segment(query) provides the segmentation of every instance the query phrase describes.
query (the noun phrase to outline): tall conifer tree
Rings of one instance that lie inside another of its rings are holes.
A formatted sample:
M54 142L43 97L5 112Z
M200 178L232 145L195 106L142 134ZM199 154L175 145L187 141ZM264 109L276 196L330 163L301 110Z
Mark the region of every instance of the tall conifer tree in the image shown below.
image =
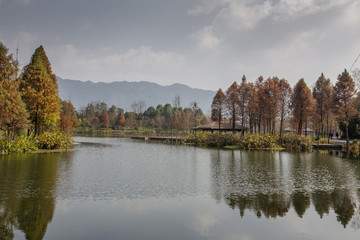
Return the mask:
M34 125L35 133L37 135L42 131L44 127L51 127L55 126L59 118L59 113L60 109L57 82L56 77L52 72L50 63L42 46L36 49L29 64L24 68L24 72L20 84L20 89L22 93L22 97L30 114L31 121Z

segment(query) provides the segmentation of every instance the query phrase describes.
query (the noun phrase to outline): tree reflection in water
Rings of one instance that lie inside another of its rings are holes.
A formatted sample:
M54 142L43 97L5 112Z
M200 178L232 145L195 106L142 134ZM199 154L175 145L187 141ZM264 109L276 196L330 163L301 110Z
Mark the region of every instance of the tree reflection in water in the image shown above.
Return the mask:
M57 177L59 165L68 163L60 160L65 156L67 160L72 153L56 153L54 154L42 154L3 156L0 159L0 182L2 183L0 189L0 239L9 240L14 238L14 228L20 230L25 234L25 238L29 240L40 240L44 238L48 225L52 220L55 208L55 196L57 181Z
M358 208L360 192L358 188L360 180L359 163L326 155L310 153L295 154L276 152L275 153L251 151L244 152L236 151L230 151L226 153L219 151L214 151L212 155L212 164L211 168L212 180L212 193L218 202L222 200L233 209L238 209L242 218L247 210L254 213L258 217L273 218L284 217L292 208L301 219L312 204L321 218L332 210L336 215L337 220L345 229L349 224L353 228L360 229L360 208Z

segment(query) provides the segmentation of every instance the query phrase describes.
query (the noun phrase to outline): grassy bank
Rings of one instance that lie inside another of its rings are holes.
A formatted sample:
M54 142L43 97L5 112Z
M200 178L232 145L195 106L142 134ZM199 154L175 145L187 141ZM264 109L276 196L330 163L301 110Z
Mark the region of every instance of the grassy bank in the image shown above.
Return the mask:
M310 137L295 135L284 135L280 140L280 136L276 134L275 135L269 134L249 134L241 135L230 133L216 133L201 132L188 136L183 139L183 143L192 144L199 146L218 147L230 149L258 150L277 150L300 151L306 151L312 149L312 140Z
M0 153L3 154L17 153L32 152L42 152L45 150L70 149L71 149L73 145L73 141L71 135L67 135L60 132L45 132L37 137L30 135L31 136L22 135L18 136L13 139L7 138L0 138Z

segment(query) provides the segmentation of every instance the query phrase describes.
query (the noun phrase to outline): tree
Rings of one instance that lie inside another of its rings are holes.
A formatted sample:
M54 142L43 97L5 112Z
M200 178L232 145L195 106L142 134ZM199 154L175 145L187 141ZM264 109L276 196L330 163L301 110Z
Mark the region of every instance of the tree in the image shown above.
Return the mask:
M326 79L323 73L322 73L320 77L318 79L315 84L315 86L313 89L313 95L315 102L315 114L317 121L319 124L319 136L321 132L321 134L324 138L324 136L325 130L324 132L325 118L326 118L327 127L328 125L328 121L330 113L332 109L332 103L330 100L332 96L333 92L333 87L331 86L330 79ZM326 132L328 133L328 127Z
M279 82L279 80L276 76L272 78L268 78L263 84L263 91L262 93L264 101L260 104L264 105L264 121L264 129L266 126L267 132L271 132L273 133L275 132L275 128L276 118L278 114L279 92L278 86Z
M140 100L141 101L136 101L131 104L131 107L133 111L134 112L139 115L143 113L146 107L146 105L144 101Z
M110 121L109 118L108 112L105 110L104 109L99 118L101 126L105 128L108 128L109 126Z
M20 85L20 90L22 93L22 98L30 115L31 122L33 123L35 131L35 135L38 135L43 128L54 126L59 118L59 113L60 109L57 83L56 76L52 73L50 64L42 46L36 49L29 64L25 66Z
M243 75L241 84L238 86L238 90L239 110L241 118L241 123L242 127L245 127L246 125L246 116L247 106L249 102L250 92L250 87L248 83L247 84L245 75Z
M357 68L353 70L352 73L352 77L358 89L360 89L360 69L358 68Z
M194 123L194 127L196 127L198 125L199 121L198 117L201 115L201 109L199 109L198 105L199 104L195 101L191 103L191 107L193 114Z
M247 91L249 91L248 95L249 101L247 105L247 110L249 121L249 125L250 133L256 132L257 116L258 111L259 107L258 102L258 93L255 85L251 83L248 84L249 90Z
M256 97L255 99L257 108L256 116L258 127L258 132L260 133L261 128L261 124L263 123L264 114L265 110L265 106L264 104L266 101L264 91L263 77L261 75L257 80L255 85Z
M211 119L214 121L218 121L219 130L221 127L221 121L223 117L223 112L224 112L226 96L225 95L221 89L219 89L213 99L213 101L211 105Z
M72 134L74 127L76 127L78 125L78 121L75 113L75 109L71 101L60 101L61 106L60 121L60 130L67 134Z
M239 105L238 90L238 86L236 80L227 90L225 96L226 94L226 105L228 113L232 121L232 127L234 133L235 131L235 127L237 116L237 110Z
M8 134L14 133L15 134L22 130L27 128L29 123L27 119L28 115L24 104L21 98L20 92L18 91L19 83L17 80L17 75L18 65L17 61L13 60L12 55L8 55L8 50L0 41L0 130L4 130Z
M347 145L347 149L349 149L349 126L350 118L356 113L356 109L354 107L353 102L354 96L356 93L355 85L353 80L345 68L343 73L338 76L337 81L334 88L334 101L337 111L339 115L339 119L345 126L345 132Z
M174 108L180 108L180 104L181 100L180 102L180 96L178 95L176 95L173 100L173 104Z
M293 90L292 99L291 97L292 111L293 118L297 126L297 130L299 135L302 135L303 125L311 115L314 103L311 91L307 86L303 78L298 81Z
M125 124L125 116L123 111L120 111L120 112L117 117L117 124L121 126L124 126Z
M292 90L290 84L285 79L281 79L279 82L278 86L279 92L279 105L280 125L280 140L282 137L283 125L284 119L288 112L290 107L290 102Z

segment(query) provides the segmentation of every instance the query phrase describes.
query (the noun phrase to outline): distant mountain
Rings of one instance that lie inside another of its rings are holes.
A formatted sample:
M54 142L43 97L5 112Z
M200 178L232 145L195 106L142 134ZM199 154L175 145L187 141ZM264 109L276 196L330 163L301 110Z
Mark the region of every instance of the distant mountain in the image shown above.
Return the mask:
M147 107L152 106L156 107L159 104L173 103L175 96L180 96L180 102L182 107L188 107L192 101L196 101L205 114L210 113L210 108L215 92L210 90L204 90L191 88L186 85L180 84L173 84L169 86L163 86L153 83L144 81L138 82L126 82L96 83L89 81L85 82L77 80L70 80L57 77L60 97L64 100L71 100L71 101L77 110L91 102L103 101L109 106L114 105L122 108L126 111L131 111L131 104L136 101L143 100L146 104Z

